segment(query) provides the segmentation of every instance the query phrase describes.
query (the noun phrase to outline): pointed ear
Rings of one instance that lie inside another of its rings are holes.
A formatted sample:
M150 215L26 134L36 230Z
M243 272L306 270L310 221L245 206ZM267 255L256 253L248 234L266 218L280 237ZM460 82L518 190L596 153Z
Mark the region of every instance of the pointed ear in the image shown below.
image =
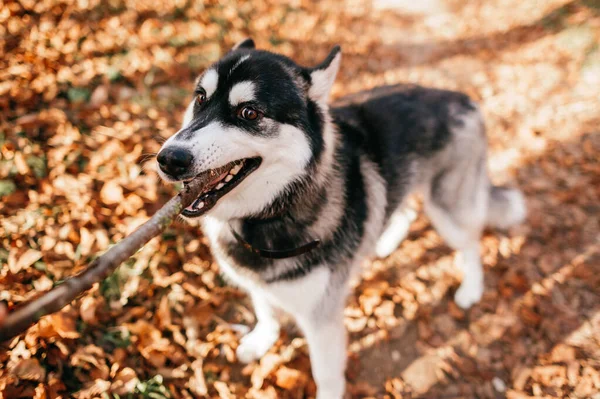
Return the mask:
M310 69L309 72L311 80L309 91L309 97L315 101L325 103L328 101L329 95L339 69L341 61L341 50L340 46L335 46L323 62L317 66Z
M235 45L233 47L230 51L234 51L240 49L255 49L255 44L253 40L254 39L248 38L239 42Z

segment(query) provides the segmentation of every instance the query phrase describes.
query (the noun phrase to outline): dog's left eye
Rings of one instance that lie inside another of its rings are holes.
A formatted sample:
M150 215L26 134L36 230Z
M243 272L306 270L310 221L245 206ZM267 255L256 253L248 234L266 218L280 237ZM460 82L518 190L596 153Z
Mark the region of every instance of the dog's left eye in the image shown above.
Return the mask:
M238 110L238 116L244 119L251 121L258 119L261 115L260 111L248 106L244 106Z

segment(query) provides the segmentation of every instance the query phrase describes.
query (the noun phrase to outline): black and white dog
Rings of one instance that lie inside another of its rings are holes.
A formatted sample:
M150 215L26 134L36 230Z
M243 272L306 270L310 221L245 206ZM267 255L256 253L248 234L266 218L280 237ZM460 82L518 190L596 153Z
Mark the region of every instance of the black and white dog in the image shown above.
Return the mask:
M491 185L486 168L486 139L482 117L475 104L464 94L409 85L381 87L349 96L330 106L327 101L341 61L340 49L336 47L318 67L303 68L284 56L256 49L251 38L238 44L198 79L194 99L186 110L182 128L165 142L157 158L160 176L168 182L189 181L199 175L228 164L227 172L218 174L204 193L182 213L187 219L201 218L203 230L210 241L213 254L227 278L250 293L258 321L253 331L243 337L236 353L240 361L249 362L264 355L278 338L280 326L273 309L279 308L292 314L307 339L318 398L342 398L345 388L346 336L342 314L348 292L348 282L366 256L388 256L406 236L414 212L407 208L405 199L412 191L422 193L425 210L435 228L451 247L460 251L463 280L453 300L465 309L480 300L484 287L480 251L480 235L486 225L507 227L522 221L526 213L524 198L519 191Z

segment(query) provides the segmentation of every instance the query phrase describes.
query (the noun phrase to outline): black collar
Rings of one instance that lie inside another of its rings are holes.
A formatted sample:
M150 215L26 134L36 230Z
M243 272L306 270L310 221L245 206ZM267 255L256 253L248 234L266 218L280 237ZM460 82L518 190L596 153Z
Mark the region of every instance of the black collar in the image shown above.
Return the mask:
M271 250L255 248L236 232L230 225L230 229L233 235L238 242L238 243L251 252L264 258L273 259L286 259L304 254L316 248L322 242L318 239L316 239L299 247L281 250Z

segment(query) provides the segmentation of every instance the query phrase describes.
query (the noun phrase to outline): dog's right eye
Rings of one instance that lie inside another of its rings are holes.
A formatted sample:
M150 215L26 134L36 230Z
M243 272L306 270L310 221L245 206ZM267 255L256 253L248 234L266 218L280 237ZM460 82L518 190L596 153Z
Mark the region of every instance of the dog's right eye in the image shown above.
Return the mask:
M246 120L250 121L254 121L261 116L263 116L261 112L249 106L244 106L238 110L238 116Z
M203 91L196 95L196 103L199 105L203 104L206 100L206 93Z

